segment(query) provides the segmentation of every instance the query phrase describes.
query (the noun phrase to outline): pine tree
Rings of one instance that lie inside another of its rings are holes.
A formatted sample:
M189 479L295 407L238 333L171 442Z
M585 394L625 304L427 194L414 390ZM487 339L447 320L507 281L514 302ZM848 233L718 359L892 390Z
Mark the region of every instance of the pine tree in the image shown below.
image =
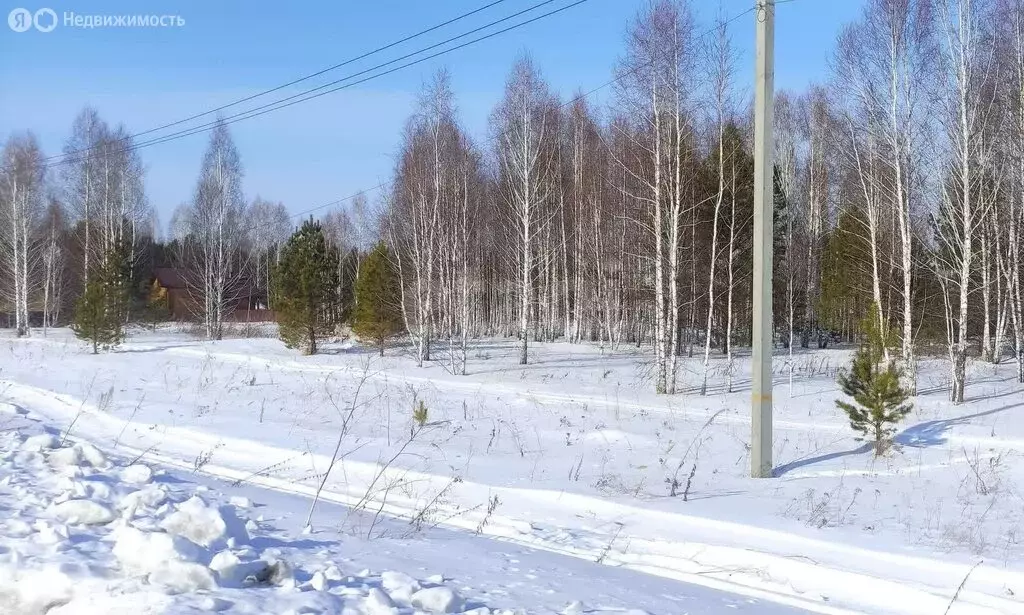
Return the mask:
M124 338L124 326L129 303L128 282L130 271L124 249L115 249L104 258L97 271L91 275L82 295L77 302L72 328L78 338L91 342L94 355L100 348L107 349L120 345Z
M310 218L290 237L282 250L280 260L272 274L275 311L280 337L289 348L304 347L305 354L315 354L317 350L317 340L333 332L338 312L338 287L339 255L337 250L328 243L320 223Z
M895 430L894 425L904 418L912 409L912 404L906 402L910 394L901 384L902 370L894 361L885 361L885 347L893 337L890 332L882 330L878 324L877 307L873 305L864 322L864 326L867 336L855 355L851 370L840 374L838 380L843 392L853 398L854 403L837 400L836 405L846 412L853 429L873 438L876 456L883 454L890 443Z
M380 241L360 265L356 286L356 304L353 321L353 329L360 337L375 340L383 357L386 340L404 330L400 305L400 292L398 279L389 257L388 249L384 243Z

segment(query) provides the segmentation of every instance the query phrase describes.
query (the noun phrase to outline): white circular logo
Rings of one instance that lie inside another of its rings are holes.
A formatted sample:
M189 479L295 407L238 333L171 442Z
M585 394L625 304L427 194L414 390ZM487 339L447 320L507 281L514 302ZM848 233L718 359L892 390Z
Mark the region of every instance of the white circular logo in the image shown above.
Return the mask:
M43 8L36 11L33 18L34 24L37 30L43 33L48 33L54 30L57 25L57 16L54 10L47 8Z
M26 32L33 24L33 15L29 10L22 8L15 8L9 13L8 20L9 27L16 32ZM56 21L56 17L54 13L54 21Z

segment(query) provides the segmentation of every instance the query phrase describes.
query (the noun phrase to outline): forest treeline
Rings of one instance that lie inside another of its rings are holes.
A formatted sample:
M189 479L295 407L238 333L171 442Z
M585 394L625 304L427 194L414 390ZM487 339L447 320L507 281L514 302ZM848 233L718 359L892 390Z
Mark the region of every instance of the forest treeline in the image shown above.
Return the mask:
M656 391L674 393L681 361L702 362L705 391L711 357L750 344L753 192L752 117L746 66L725 20L701 23L692 0L656 0L643 7L629 25L608 105L594 106L585 95L555 93L529 55L515 61L484 136L467 133L447 71L440 71L425 84L402 133L392 179L372 203L366 194L322 216L319 226L338 257L338 305L323 308L349 314L360 264L381 240L399 279L395 301L420 363L437 359L464 373L472 338L515 335L525 364L533 339L650 347ZM1020 261L1024 223L1024 0L866 0L862 14L838 34L826 82L776 94L774 112L774 318L777 343L790 349L858 339L868 314L893 336L885 344L886 361L899 361L911 386L919 353L940 353L948 358L951 400L962 401L969 356L993 362L1024 355L1024 319ZM30 132L13 134L4 146L0 182L3 311L21 334L37 314L46 325L65 322L94 269L119 250L130 255L131 287L142 303L155 266L178 267L196 298L194 316L216 340L238 287L257 288L273 303L273 270L296 223L283 204L244 196L242 159L223 120L213 128L192 201L177 207L162 240L146 195L142 156L126 127L111 128L90 108L77 117L62 153L48 158Z

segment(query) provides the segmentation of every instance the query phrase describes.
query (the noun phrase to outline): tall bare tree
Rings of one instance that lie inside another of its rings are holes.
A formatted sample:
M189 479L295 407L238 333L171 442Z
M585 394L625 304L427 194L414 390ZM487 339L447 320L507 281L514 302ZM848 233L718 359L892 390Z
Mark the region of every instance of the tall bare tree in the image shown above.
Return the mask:
M248 261L241 249L244 244L246 227L244 220L245 203L242 187L243 171L239 155L225 123L220 120L212 131L203 160L195 193L184 220L188 233L181 255L191 296L195 299L193 309L203 321L207 338L218 340L223 338L224 320L237 300L243 285L249 282L246 278Z
M13 310L15 318L15 327L18 337L29 333L29 294L35 290L30 284L36 283L31 271L37 264L38 251L33 234L44 209L44 187L46 168L38 142L32 133L10 135L0 155L0 243L0 261L3 265L8 283L4 285L5 299Z
M498 167L500 191L515 232L514 247L518 269L520 364L528 362L528 342L532 319L535 252L539 241L551 220L551 208L546 206L551 193L551 175L554 171L553 148L556 131L548 87L531 59L523 57L516 62L506 83L504 96L491 118Z

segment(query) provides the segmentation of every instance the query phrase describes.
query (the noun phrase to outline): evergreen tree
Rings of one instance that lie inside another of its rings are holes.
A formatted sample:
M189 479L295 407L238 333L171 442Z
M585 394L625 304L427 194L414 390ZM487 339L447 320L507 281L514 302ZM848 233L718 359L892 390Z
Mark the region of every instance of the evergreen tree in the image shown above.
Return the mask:
M404 330L400 305L400 293L399 282L390 259L386 244L379 242L361 264L356 284L356 304L354 312L353 329L360 337L374 340L378 345L382 357L387 339Z
M116 249L104 257L97 270L91 275L77 304L72 328L78 338L91 342L94 354L98 353L100 348L108 349L116 346L124 340L124 327L130 299L129 292L130 264L124 249Z
M904 418L912 409L912 404L906 402L910 393L901 385L902 371L894 361L885 361L885 347L894 336L880 328L878 323L877 306L872 305L863 325L867 335L854 358L851 371L840 374L838 380L843 392L853 398L854 403L837 400L836 405L847 413L853 429L873 438L876 455L881 455L889 445L894 431L894 425Z
M289 348L304 347L305 354L315 354L317 350L317 338L331 334L336 323L339 283L338 279L339 259L338 251L328 243L320 223L310 218L289 238L282 250L280 260L272 275L275 313L279 327L279 336Z

